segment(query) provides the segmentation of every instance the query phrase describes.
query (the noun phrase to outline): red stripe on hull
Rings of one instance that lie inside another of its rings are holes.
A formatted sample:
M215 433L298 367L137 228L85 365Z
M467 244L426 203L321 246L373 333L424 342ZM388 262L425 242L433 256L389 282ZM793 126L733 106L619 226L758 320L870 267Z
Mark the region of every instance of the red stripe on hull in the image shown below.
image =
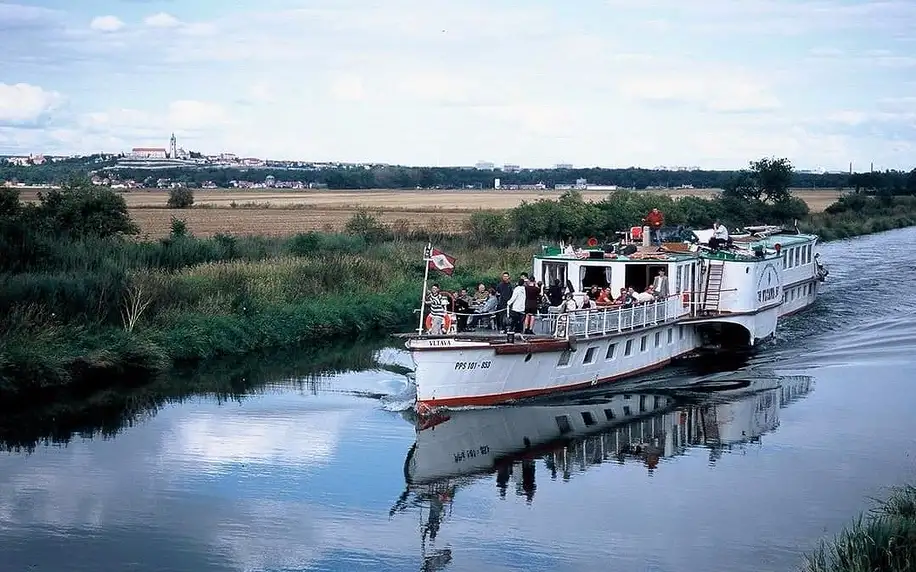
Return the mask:
M495 405L509 401L586 388L597 385L617 381L666 367L673 360L691 354L695 350L691 350L664 360L660 362L622 374L601 378L595 381L588 381L568 385L487 395L424 400L418 400L417 404L435 408L440 407L487 406Z

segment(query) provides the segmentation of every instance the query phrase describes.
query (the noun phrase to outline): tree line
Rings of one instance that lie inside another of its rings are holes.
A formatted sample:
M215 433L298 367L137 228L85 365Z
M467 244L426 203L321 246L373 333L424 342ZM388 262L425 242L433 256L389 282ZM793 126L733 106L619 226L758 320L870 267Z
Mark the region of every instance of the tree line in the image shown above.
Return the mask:
M509 172L452 167L422 167L388 166L324 168L320 170L265 168L180 167L163 169L111 169L113 162L91 157L25 167L9 164L0 164L0 181L11 181L28 185L61 184L73 176L97 173L120 180L132 180L154 188L159 178L196 188L205 183L212 183L219 187L229 187L231 181L263 182L269 175L280 181L296 181L326 185L331 189L363 189L376 188L413 189L417 188L432 189L492 188L497 177L504 186L545 184L549 189L559 184L574 184L577 179L585 179L589 184L610 185L633 189L691 187L698 188L726 188L744 176L744 171L719 171L707 170L673 171L635 168L619 169L592 168L570 169L525 169L518 172ZM909 171L888 171L869 173L832 173L820 174L791 171L790 187L832 189L852 187L867 192L916 195L916 169Z

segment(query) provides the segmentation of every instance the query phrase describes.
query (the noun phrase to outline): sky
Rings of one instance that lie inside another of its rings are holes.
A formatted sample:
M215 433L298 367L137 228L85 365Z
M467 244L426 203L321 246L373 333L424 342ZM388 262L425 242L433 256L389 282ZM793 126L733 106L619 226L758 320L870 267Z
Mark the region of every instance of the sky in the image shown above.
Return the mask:
M764 156L788 157L798 169L863 170L916 167L916 3L911 0L515 0L193 0L38 0L0 4L0 154L124 152L139 146L167 147L172 131L184 149L273 159L376 162L411 165L471 165L481 160L540 168L568 162L578 167L689 166L716 169L740 168Z

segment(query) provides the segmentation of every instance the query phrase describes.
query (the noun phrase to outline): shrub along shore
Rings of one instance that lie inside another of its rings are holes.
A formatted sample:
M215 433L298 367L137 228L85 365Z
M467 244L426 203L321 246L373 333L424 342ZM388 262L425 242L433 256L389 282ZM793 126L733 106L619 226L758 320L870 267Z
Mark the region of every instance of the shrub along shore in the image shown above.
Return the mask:
M814 552L806 557L802 570L806 572L911 572L916 569L916 486L903 486L893 490L887 499L879 502L869 514L859 518L831 541L822 543Z
M793 223L828 240L916 224L916 197L854 195L842 199L825 212L810 217L803 202L788 196L769 201L729 193L717 199L673 198L641 192L616 192L598 204L585 202L574 191L558 199L525 204L506 212L478 212L469 221L466 233L457 237L389 228L366 211L355 214L342 234L306 233L284 238L219 235L207 239L190 236L180 218L173 219L171 237L155 242L139 242L122 196L77 180L61 190L43 195L37 205L23 205L14 189L0 189L0 345L0 392L4 403L52 398L104 388L117 380L138 383L177 364L271 348L303 346L334 339L350 339L409 327L415 323L424 269L421 253L428 240L458 259L453 277L435 273L430 277L448 289L494 282L505 269L515 275L530 268L533 246L540 241L567 238L606 237L637 222L654 206L661 208L667 223L706 228L717 218L731 227L763 223Z

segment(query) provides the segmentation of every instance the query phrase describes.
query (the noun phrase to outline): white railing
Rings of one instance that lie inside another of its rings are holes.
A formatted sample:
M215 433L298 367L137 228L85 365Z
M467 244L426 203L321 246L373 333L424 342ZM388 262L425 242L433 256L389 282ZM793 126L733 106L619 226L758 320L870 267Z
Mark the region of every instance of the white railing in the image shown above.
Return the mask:
M628 307L573 311L555 315L553 335L558 338L585 337L604 335L626 331L672 321L678 318L682 313L672 312L667 299L653 302L641 303Z

